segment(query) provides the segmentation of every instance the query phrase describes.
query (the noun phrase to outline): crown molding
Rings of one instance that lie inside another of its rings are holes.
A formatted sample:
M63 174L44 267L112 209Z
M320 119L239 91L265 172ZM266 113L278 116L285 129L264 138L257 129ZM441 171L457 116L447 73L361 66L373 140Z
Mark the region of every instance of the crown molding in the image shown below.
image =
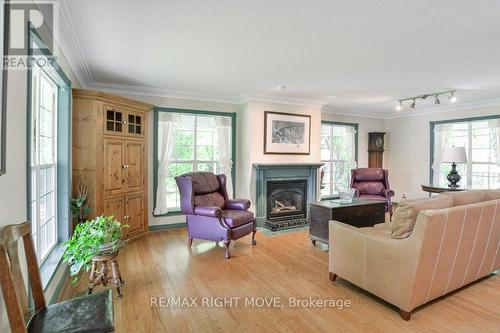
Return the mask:
M116 84L112 83L98 82L93 81L95 89L101 89L110 92L121 94L139 96L147 96L163 98L181 99L188 100L234 104L240 104L240 99L232 95L206 92L200 92L186 91L148 87L136 85Z
M377 119L385 119L387 114L385 113L365 112L359 110L355 110L348 108L337 107L327 106L329 105L322 107L322 112L327 113L325 114L344 116L349 116L366 118Z
M306 99L284 96L280 96L268 94L260 94L244 93L239 95L239 103L242 104L248 102L255 102L268 103L283 104L306 107L315 108L322 108L329 101L322 100Z
M94 89L94 82L84 52L73 24L69 10L65 1L58 1L58 6L60 22L61 23L59 31L59 45L75 75L84 89Z

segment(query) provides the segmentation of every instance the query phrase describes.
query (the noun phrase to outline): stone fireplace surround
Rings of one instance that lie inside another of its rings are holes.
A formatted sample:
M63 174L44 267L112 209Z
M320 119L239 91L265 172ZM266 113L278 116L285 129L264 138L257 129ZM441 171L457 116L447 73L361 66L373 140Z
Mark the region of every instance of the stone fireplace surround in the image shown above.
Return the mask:
M320 163L254 163L253 167L255 171L256 187L256 199L255 210L258 227L264 227L267 217L267 182L272 181L303 180L307 180L307 203L318 201L317 200L319 190L318 175L318 169L324 164ZM308 211L306 215L310 215Z

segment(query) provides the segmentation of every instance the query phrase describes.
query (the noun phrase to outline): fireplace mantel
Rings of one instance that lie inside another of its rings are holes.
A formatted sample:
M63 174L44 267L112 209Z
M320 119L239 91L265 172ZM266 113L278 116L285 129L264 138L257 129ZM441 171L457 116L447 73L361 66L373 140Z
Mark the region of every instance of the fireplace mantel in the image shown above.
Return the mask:
M254 163L256 187L256 217L258 226L264 226L266 220L267 206L267 182L275 180L298 180L303 179L307 180L307 197L309 202L315 202L317 199L319 185L318 182L318 169L323 166L323 163Z
M254 163L253 166L256 169L261 169L282 168L290 168L290 167L294 168L301 167L299 168L306 167L312 167L317 169L324 165L324 163Z

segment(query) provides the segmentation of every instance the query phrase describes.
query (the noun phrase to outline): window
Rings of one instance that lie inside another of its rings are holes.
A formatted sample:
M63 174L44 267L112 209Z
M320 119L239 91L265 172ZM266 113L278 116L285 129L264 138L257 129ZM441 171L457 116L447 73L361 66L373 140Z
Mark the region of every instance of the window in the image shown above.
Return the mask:
M31 146L31 196L32 230L33 237L40 262L44 259L57 242L57 228L56 223L57 213L57 165L56 161L57 151L57 86L39 66L35 65L32 71L32 137Z
M431 148L433 161L431 169L431 181L437 185L442 186L446 186L448 182L446 178L451 168L451 163L440 163L440 157L444 148L453 146L460 147L465 147L467 155L467 164L457 164L457 170L462 178L459 184L465 185L469 188L480 189L500 188L500 118L489 117L481 119L459 120L439 122L431 122L432 144Z
M321 159L324 165L321 171L321 197L328 197L337 196L339 192L339 188L345 188L350 186L351 169L356 168L357 160L357 134L358 124L351 124L328 122L323 122L321 130Z
M180 210L180 199L175 177L188 172L197 171L208 171L216 173L224 173L228 178L228 195L232 196L232 178L234 154L232 144L234 133L234 114L223 114L170 112L164 109L155 111L156 123L156 151L157 171L156 198L155 215L161 215L174 211Z
M30 54L37 59L29 69L28 100L28 108L29 142L27 178L28 182L28 210L27 214L32 224L32 235L38 260L42 265L42 277L43 283L48 282L53 271L49 273L48 266L54 266L53 260L47 260L48 264L44 266L45 261L51 253L63 254L61 251L52 251L61 242L68 239L71 221L70 204L71 189L70 185L71 169L70 157L71 119L70 105L71 97L71 83L60 68L55 60L48 61L52 56L39 37L31 28L29 38ZM46 270L47 276L43 275Z

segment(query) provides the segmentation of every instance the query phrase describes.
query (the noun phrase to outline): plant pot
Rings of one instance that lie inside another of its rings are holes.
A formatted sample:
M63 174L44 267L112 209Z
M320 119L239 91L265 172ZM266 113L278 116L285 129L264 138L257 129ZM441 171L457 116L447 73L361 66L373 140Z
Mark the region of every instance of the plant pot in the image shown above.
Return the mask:
M98 255L106 255L113 254L117 252L125 246L125 242L122 240L118 240L118 241L106 243L101 245L99 249Z

